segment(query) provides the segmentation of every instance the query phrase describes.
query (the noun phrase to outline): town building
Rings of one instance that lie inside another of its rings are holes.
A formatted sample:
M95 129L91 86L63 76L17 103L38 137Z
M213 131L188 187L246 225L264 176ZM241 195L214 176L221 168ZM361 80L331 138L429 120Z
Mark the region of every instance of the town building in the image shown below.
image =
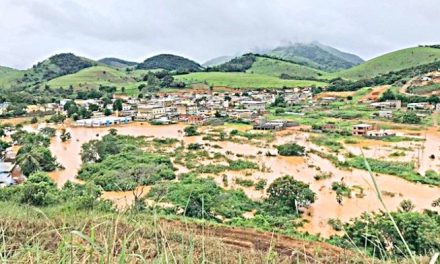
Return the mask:
M18 165L11 162L4 162L0 161L0 187L7 186L20 182L24 180L24 177L20 168Z
M352 127L352 135L355 136L363 136L367 135L367 132L373 130L373 126L368 124L357 124Z
M242 101L241 104L242 105L244 109L255 111L265 111L265 107L266 103L265 102L257 101Z
M136 120L150 120L157 119L165 115L166 113L166 108L162 106L158 105L138 105L138 111L136 116Z
M88 119L84 119L78 120L75 122L75 126L86 127L98 127L115 125L124 124L131 122L131 118L125 117L121 117L107 116L109 117L92 118Z

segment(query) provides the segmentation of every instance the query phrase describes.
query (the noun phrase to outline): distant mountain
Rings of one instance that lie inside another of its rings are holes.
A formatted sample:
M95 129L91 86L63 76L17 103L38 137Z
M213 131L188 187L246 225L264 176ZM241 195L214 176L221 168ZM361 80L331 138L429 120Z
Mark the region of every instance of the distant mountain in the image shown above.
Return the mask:
M138 69L162 69L170 71L186 71L193 72L202 70L202 66L195 62L186 58L180 56L169 54L162 54L147 58L144 62L140 63L135 67Z
M206 67L210 67L219 65L229 61L235 57L231 56L219 56L221 57L214 58L209 60L202 64L202 66Z
M134 66L138 64L137 62L134 62L123 60L122 59L109 57L110 58L104 58L97 61L100 63L111 67L118 68L123 68L130 67Z
M310 43L297 43L292 45L276 48L266 54L276 57L292 61L310 67L326 71L337 71L343 69L347 69L363 62L361 58L352 54L340 51L336 49L316 42Z
M3 72L7 71L6 73L0 74L0 85L7 87L12 86L27 87L39 85L42 83L58 77L70 74L75 73L85 68L91 67L97 64L95 61L85 58L77 56L71 53L64 53L60 54L57 54L43 61L38 63L31 68L26 70L20 71L12 69L7 70L3 69Z
M251 53L248 53L241 56L234 58L229 61L219 65L208 68L208 71L231 72L244 72L279 77L285 79L322 79L327 73L314 68L309 67L286 60L268 55L263 55Z
M390 72L394 72L405 69L438 61L440 61L440 48L426 47L417 47L404 49L385 54L381 56L372 59L352 68L335 73L334 74L338 77L355 80L371 78L381 74L385 74Z

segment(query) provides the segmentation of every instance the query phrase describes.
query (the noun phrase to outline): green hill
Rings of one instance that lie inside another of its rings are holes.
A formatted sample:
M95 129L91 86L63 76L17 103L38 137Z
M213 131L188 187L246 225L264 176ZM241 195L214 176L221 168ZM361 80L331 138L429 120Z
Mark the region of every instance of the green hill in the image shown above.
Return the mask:
M393 71L393 72L408 68L430 63L440 60L440 49L428 47L416 47L412 48L409 48L396 51L377 57L352 68L335 73L333 76L356 80L370 78L374 77L380 74L385 74Z
M18 79L18 78L22 76L22 71L7 67L1 66L0 67L0 88L4 86L6 86Z
M304 43L298 43L291 45L277 48L267 53L268 55L288 60L314 68L326 71L335 71L352 67L362 62L362 59L355 55L343 52L331 47L323 45L316 42L306 44Z
M293 78L301 79L316 78L320 78L326 73L316 69L301 65L277 59L257 56L256 61L252 65L247 71L251 73L269 75L279 77L282 75L289 76Z
M107 66L95 66L88 68L84 69L76 73L63 76L50 80L47 84L53 88L59 88L57 87L67 88L71 86L75 89L89 89L98 88L100 85L105 86L114 86L118 88L124 87L127 89L131 89L136 87L141 83L138 83L138 77L136 73L131 72L129 73L124 70L115 69Z
M162 69L170 71L187 71L192 72L199 71L203 68L201 65L193 61L183 57L170 54L160 54L147 59L143 62L137 65L136 69L142 69L146 70L155 69Z
M217 86L222 86L234 88L271 88L294 87L305 87L314 85L319 86L325 86L327 83L305 80L285 80L272 76L260 74L256 74L236 72L199 72L197 73L193 73L182 75L176 75L175 78L178 81L182 81L188 84L195 83L206 82L210 85Z
M104 58L97 61L100 63L111 67L118 68L123 68L130 67L134 66L138 64L137 62L133 62L120 59L116 58L108 57L110 58Z

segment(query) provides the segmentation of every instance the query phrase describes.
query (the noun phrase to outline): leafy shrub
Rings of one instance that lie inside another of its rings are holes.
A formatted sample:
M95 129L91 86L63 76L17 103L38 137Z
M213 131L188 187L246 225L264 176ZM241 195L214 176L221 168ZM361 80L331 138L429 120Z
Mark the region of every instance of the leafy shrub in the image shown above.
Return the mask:
M305 155L305 148L295 143L288 143L286 144L285 144L277 146L278 154L284 156L301 156Z
M298 212L300 207L307 207L316 200L316 194L309 188L309 184L296 180L290 176L284 176L277 179L271 184L267 190L268 197L265 202L271 205L276 213L281 213L285 212L294 213Z

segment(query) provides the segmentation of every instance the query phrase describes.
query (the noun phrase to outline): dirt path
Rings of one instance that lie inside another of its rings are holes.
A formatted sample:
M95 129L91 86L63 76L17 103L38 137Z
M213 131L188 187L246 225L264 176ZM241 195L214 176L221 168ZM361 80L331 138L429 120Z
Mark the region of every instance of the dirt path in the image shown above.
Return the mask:
M161 225L167 229L186 231L194 235L208 237L212 239L220 239L224 244L240 248L246 250L266 252L270 250L275 250L278 254L296 259L299 255L303 260L321 263L340 263L346 260L354 258L356 254L348 250L322 242L316 241L309 241L297 239L287 236L266 232L260 232L250 229L246 229L230 227L221 227L205 226L193 224L186 224L182 222L167 220L162 220Z

